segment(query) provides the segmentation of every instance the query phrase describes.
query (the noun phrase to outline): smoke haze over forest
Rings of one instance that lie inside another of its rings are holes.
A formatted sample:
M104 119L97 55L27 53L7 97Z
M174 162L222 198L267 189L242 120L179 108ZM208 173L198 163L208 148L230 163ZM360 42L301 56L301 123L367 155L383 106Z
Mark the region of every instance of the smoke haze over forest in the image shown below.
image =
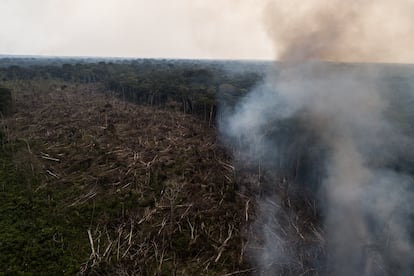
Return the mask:
M171 164L171 173L181 177L180 171L195 174L194 163L209 169L217 167L203 164L206 154L197 152L188 169L183 166L176 170L175 163L183 151L178 151L171 159L155 156L136 163L142 157L131 150L144 134L130 135L123 130L141 130L141 124L151 126L151 120L124 126L122 122L142 117L139 109L127 108L123 101L162 108L166 118L172 112L178 111L204 119L206 128L223 151L223 161L217 160L223 170L223 179L213 180L213 170L199 177L216 188L220 182L232 193L219 199L233 208L225 219L213 211L205 217L219 225L217 233L223 242L208 247L216 256L207 258L216 264L220 259L230 272L248 263L250 272L257 275L411 275L414 268L413 200L414 152L414 87L412 66L400 65L414 63L414 2L410 0L308 0L152 0L43 0L0 0L1 19L0 23L0 55L40 55L51 56L40 62L31 57L19 61L6 57L0 68L0 81L11 87L6 98L11 106L12 92L28 91L15 104L21 112L30 105L34 114L46 114L37 105L26 104L27 98L36 103L37 91L47 91L40 107L55 98L55 109L61 118L66 119L60 94L76 99L104 92L106 97L90 98L90 105L84 105L77 114L82 117L95 106L96 131L89 135L80 134L79 139L101 135L115 141L109 149L127 145L114 135L123 134L132 142L122 159L134 164L145 165L140 182L161 188L156 193L187 208L194 206L181 204L178 195L183 191L181 178L158 177ZM164 138L166 149L160 150L156 137L169 135L168 128L160 127L147 138L148 152L169 152L171 140ZM193 246L198 234L188 218L190 242L180 247L187 254L193 247L205 251L204 245ZM231 241L240 255L234 266L222 256ZM197 137L190 126L187 133L200 148L211 143L202 139L203 129ZM201 198L193 198L198 203L205 203L206 190L188 188L188 195L201 190ZM139 59L83 59L85 57L135 57ZM154 255L159 272L164 259L158 260L158 247L154 245ZM39 149L41 159L61 163ZM178 229L170 219L170 240L179 241L171 234ZM228 59L265 59L271 62L232 61ZM174 120L167 125L175 132L181 128ZM58 175L47 169L48 179L59 180ZM26 139L15 140L25 142L22 148L32 152ZM146 171L152 166L157 159L160 166L153 171ZM93 238L89 228L88 234L94 258ZM76 56L81 58L57 59L52 56ZM84 162L86 167L92 167L94 157ZM120 119L115 123L107 122L112 115ZM187 137L177 131L177 142ZM109 97L118 97L119 102L109 103ZM191 178L188 184L201 183L197 178ZM17 119L8 122L4 130L15 124ZM226 59L219 61L202 61L193 59ZM134 227L131 219L129 244ZM40 135L48 134L47 123ZM175 187L176 195L164 187ZM29 115L26 125L34 126ZM220 228L233 219L234 224ZM91 120L85 115L85 126ZM44 119L34 120L40 126ZM202 222L199 232L208 224ZM122 188L136 182L135 178ZM143 188L142 195L151 194ZM183 149L193 148L183 143ZM215 197L210 206L216 207ZM72 138L72 134L58 136ZM146 114L155 114L151 108ZM80 128L75 125L67 131Z
M309 269L314 270L323 275L384 275L398 270L398 275L409 275L413 265L411 257L396 260L394 256L409 256L413 251L413 239L409 233L412 226L409 209L414 196L409 179L409 172L396 167L395 160L412 159L411 155L402 158L404 152L408 153L414 142L412 135L397 126L399 122L386 116L396 107L392 106L393 97L404 97L392 88L389 73L368 66L335 68L319 61L350 62L407 62L413 58L412 49L414 42L409 34L414 26L412 16L414 5L409 1L339 1L334 0L296 1L275 0L269 2L265 13L268 32L273 42L277 59L283 61L274 72L269 72L266 80L241 101L222 123L221 131L232 146L241 144L237 150L241 161L255 162L258 167L271 172L273 176L267 182L272 188L285 181L300 188L291 194L296 197L305 190L310 190L311 198L316 199L322 217L321 223L325 240L305 248L298 246L305 238L298 236L294 238L285 233L294 233L295 221L303 221L295 211L283 205L284 197L282 191L272 192L259 177L258 181L264 191L258 195L260 210L257 220L258 236L263 237L261 242L252 241L252 248L263 248L257 252L252 249L252 254L261 270L271 272L270 275L303 274L294 264L307 268L305 263L312 263ZM412 91L405 91L404 101L410 102L413 97ZM285 125L297 129L290 132L283 130ZM326 254L324 258L318 252L322 246ZM317 175L318 180L311 178L312 174ZM371 252L367 248L377 248Z

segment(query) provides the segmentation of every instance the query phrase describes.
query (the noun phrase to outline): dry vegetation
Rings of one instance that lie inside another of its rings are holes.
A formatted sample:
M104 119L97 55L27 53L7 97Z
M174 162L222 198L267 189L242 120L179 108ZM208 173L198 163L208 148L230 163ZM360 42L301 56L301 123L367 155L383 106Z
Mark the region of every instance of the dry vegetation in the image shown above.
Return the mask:
M163 110L122 102L92 85L72 86L51 85L45 82L23 82L15 90L15 114L1 122L1 128L8 138L8 144L14 144L13 161L19 169L37 181L30 181L31 196L46 195L48 212L66 230L55 230L48 238L61 239L67 253L82 261L78 272L82 274L163 275L196 273L212 275L235 274L247 269L243 254L245 241L240 231L247 218L248 200L239 196L235 189L234 170L225 151L217 144L215 130L193 117L171 110Z

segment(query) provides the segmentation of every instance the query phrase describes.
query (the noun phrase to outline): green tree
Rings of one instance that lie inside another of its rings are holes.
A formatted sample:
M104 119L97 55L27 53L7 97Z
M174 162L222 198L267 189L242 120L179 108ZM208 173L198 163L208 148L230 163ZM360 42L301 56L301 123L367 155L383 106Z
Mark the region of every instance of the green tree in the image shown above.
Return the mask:
M12 99L11 90L5 87L1 87L0 85L0 115L4 116L10 113L11 111L12 103Z

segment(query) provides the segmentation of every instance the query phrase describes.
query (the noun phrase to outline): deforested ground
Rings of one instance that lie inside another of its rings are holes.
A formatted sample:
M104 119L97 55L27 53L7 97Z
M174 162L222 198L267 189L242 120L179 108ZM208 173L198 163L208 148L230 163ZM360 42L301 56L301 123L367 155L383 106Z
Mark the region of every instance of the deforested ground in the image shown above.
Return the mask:
M0 173L2 211L0 215L0 263L4 273L66 274L177 275L193 273L197 275L219 275L250 270L244 255L245 239L240 230L248 218L248 199L237 193L235 186L235 173L228 155L218 143L214 128L192 116L177 112L173 107L162 109L132 104L119 100L95 85L77 85L37 81L22 81L14 85L13 102L13 114L1 121L2 140L1 175Z

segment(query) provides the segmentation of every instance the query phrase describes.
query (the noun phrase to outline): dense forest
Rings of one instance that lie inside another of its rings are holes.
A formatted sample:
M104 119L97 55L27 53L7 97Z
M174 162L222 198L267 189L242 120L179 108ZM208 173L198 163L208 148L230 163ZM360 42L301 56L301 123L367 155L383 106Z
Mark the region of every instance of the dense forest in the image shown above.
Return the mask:
M212 123L217 112L216 98L224 104L231 105L262 79L265 71L269 64L262 62L212 61L174 60L128 60L102 61L69 59L67 64L58 59L45 60L47 61L30 62L14 65L0 67L0 78L4 81L45 80L57 80L82 84L99 84L123 99L133 103L161 107L169 106L181 109L185 113L194 114L203 119ZM12 62L7 60L6 64Z

